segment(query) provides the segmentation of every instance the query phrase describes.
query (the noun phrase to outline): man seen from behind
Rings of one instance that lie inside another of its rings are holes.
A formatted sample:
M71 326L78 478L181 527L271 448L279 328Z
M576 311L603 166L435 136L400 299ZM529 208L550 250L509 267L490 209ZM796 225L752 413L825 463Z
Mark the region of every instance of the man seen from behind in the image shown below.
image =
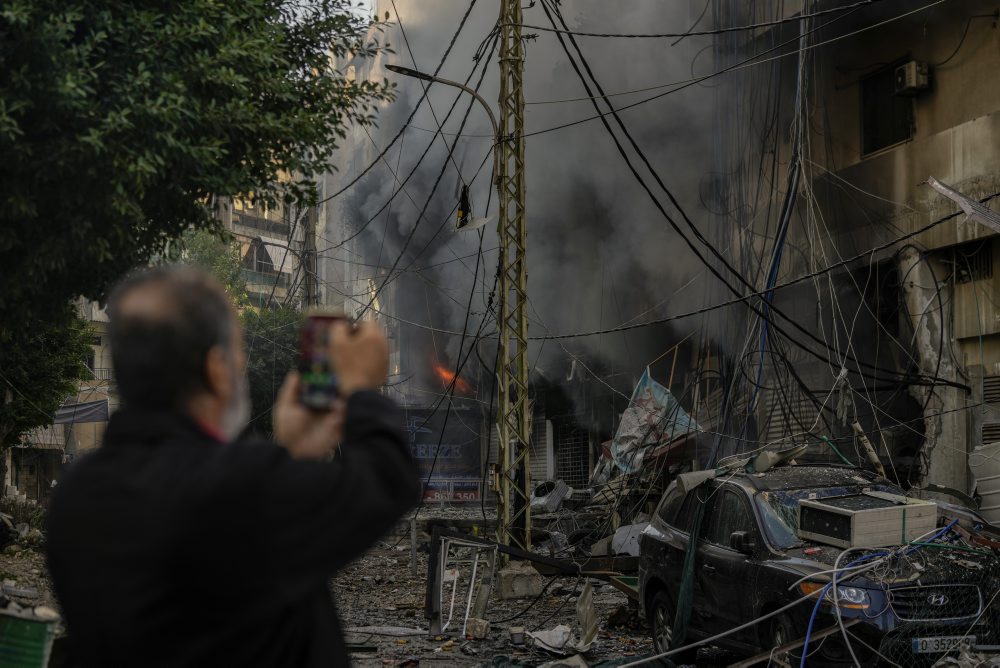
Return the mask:
M388 351L385 337L374 323L333 325L329 355L340 382L340 401L328 411L311 411L298 402L299 378L294 372L286 378L273 409L274 441L235 439L250 419L242 333L236 314L221 286L209 276L191 268L160 268L130 277L118 288L109 305L112 359L122 407L112 416L102 446L71 467L56 490L49 513L48 559L56 593L64 613L75 666L347 666L348 657L328 583L334 573L367 549L418 501L420 486L395 405L376 391L385 381Z

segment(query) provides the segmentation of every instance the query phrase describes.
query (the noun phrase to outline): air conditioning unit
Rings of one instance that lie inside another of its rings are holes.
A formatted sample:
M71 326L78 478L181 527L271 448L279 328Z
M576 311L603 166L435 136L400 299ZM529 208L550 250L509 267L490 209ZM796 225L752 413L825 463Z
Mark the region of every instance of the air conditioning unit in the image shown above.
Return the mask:
M937 524L937 507L935 503L878 491L871 490L858 494L812 500L799 499L799 537L842 548L857 547L885 547L903 544L934 531Z
M928 63L912 60L895 67L895 95L914 96L929 88L929 68Z

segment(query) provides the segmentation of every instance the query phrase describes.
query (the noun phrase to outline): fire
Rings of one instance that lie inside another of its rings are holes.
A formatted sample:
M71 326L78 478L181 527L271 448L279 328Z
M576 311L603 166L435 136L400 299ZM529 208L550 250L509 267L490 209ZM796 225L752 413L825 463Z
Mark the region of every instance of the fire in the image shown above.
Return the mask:
M457 377L455 373L441 364L435 363L432 368L435 374L446 387L451 385L454 380L455 391L462 394L469 394L471 391L471 387L462 377Z

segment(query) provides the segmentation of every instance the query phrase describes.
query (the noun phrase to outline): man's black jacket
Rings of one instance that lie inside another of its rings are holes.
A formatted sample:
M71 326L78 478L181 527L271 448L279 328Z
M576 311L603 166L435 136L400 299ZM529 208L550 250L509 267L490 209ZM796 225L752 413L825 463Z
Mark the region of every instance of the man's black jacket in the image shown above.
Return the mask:
M48 557L55 590L64 612L75 661L84 666L344 666L349 662L327 581L331 575L369 547L418 501L420 485L395 404L373 392L362 392L349 397L343 445L333 462L293 460L283 448L268 442L217 443L188 418L173 414L121 410L112 417L103 446L74 465L58 487L49 512Z

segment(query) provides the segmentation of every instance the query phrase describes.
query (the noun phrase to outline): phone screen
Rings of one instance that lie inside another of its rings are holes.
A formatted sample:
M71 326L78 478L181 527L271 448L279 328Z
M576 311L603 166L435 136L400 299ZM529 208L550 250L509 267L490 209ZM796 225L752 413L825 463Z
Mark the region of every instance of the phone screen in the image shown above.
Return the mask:
M328 355L331 330L333 324L339 320L346 320L346 316L329 314L312 314L307 316L301 332L300 342L299 369L301 380L300 402L307 406L319 410L329 410L339 395L339 382Z

